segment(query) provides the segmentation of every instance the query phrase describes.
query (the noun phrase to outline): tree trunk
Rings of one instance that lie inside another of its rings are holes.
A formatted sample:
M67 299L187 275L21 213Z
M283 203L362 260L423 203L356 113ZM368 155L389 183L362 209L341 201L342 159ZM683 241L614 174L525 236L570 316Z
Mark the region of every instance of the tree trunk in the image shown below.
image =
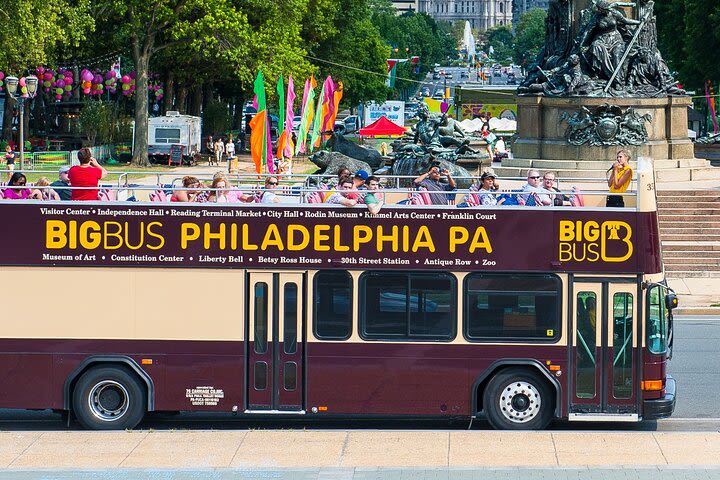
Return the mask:
M2 136L4 139L9 141L12 140L12 129L13 109L15 102L14 100L10 99L9 95L6 95L4 105L3 127L2 128L3 135Z
M163 106L163 113L173 109L173 104L175 93L175 83L174 72L170 71L167 76L164 89Z
M200 116L202 108L203 89L201 83L193 88L193 94L191 103L191 107L189 110L189 115Z
M243 109L243 100L241 94L236 94L234 97L234 112L232 125L232 129L235 130L241 129L242 125Z
M148 109L149 105L148 94L148 77L149 65L153 43L153 39L150 35L141 46L139 39L133 39L133 53L136 69L135 114L134 147L132 160L131 164L139 166L145 166L149 165L148 152L148 121L149 113Z
M181 114L185 114L187 110L186 106L188 93L188 89L186 84L182 83L177 85L177 95L176 108Z

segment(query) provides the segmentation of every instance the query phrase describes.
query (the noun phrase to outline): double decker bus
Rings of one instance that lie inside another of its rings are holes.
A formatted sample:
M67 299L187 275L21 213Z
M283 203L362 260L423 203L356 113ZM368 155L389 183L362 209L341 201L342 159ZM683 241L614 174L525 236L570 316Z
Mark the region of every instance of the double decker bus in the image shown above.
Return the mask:
M675 406L675 382L666 370L672 347L672 309L677 301L664 282L652 168L638 172L636 194L626 199L629 208L581 207L424 207L387 205L375 216L362 207L346 208L325 205L59 202L1 201L0 210L5 225L12 226L0 239L0 266L6 286L0 335L0 408L51 409L70 413L85 429L133 429L151 411L235 412L240 415L336 417L486 417L495 429L541 429L554 419L574 421L636 421L670 416Z

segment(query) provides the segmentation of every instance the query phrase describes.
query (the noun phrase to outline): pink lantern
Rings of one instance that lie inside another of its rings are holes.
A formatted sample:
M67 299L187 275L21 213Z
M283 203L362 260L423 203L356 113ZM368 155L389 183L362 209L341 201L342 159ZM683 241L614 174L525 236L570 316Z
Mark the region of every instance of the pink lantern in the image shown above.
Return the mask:
M63 100L62 99L62 95L56 94L55 97L57 101Z
M90 94L90 88L86 88L88 87L84 88L83 89L83 93L87 95L88 94Z
M22 87L26 87L26 79L25 77L21 77L19 81L19 85Z
M4 80L5 76L4 72L0 71L0 80Z
M50 82L53 78L53 74L51 72L47 71L43 74L43 77L44 81Z

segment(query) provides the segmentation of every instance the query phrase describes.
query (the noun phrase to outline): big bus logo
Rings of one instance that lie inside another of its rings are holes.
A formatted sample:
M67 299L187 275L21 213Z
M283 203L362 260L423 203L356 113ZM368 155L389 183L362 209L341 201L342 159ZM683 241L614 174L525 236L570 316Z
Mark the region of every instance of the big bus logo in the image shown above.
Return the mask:
M600 223L593 221L579 221L561 220L559 226L559 260L564 262L568 261L583 262L623 262L629 259L633 253L632 228L628 223L621 221L607 221Z

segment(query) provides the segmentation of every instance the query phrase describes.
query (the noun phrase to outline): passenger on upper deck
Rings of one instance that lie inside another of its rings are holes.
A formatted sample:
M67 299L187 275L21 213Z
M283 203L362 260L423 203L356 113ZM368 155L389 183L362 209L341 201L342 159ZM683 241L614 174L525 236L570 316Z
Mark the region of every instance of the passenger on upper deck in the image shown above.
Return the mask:
M71 200L71 196L72 194L70 189L69 172L71 167L67 165L64 165L59 168L58 179L50 184L51 187L56 187L54 189L62 201L66 201Z
M231 184L223 172L217 172L213 177L213 185L220 185L211 188L220 188L224 189L222 196L217 198L217 203L235 203L244 202L249 203L255 201L255 196L243 194L239 189L231 187ZM213 196L213 192L209 193L208 202L216 202L216 200ZM224 185L217 184L217 180L221 180L221 184L224 181Z
M60 198L57 192L50 187L50 183L48 177L41 177L36 181L34 186L39 188L32 189L31 198L39 200L52 200L59 201Z
M523 186L522 191L527 192L520 195L526 206L547 206L552 204L552 200L550 192L541 187L540 179L542 178L538 170L534 169L529 169L527 176L527 184Z
M107 175L107 171L101 166L93 156L89 148L85 147L78 151L77 155L80 165L73 166L69 172L69 179L71 184L74 188L71 195L72 200L94 201L98 199L98 192L97 188L99 180L103 178ZM95 187L95 189L74 189L78 187Z
M224 176L215 176L211 185L211 189L209 192L207 201L210 203L229 203L230 201L228 197L229 188L229 184Z
M447 192L455 190L456 184L450 173L447 169L440 170L440 166L436 165L432 165L426 173L422 174L414 180L414 184L419 187L423 187L428 190L429 198L433 205L448 205L448 199ZM447 185L441 182L440 183L441 175L445 175L448 181Z
M384 194L379 191L379 179L375 176L369 176L366 183L368 193L364 197L364 202L367 206L370 213L377 214L384 204Z
M478 191L479 201L479 205L499 205L504 203L505 198L498 199L498 197L495 193L498 189L496 186L496 177L494 173L490 172L486 172L481 175L480 179L481 185Z
M202 185L200 181L196 177L190 176L185 176L182 180L183 187L180 189L174 190L170 198L170 202L195 202L198 195L200 194Z
M543 188L548 191L553 192L560 192L560 190L555 187L555 174L552 172L546 172L543 176ZM568 197L559 193L551 194L552 204L555 206L571 205Z
M18 187L16 188L5 188L3 191L3 197L6 199L25 199L29 198L31 194L31 190L25 187L27 183L27 178L22 172L14 172L11 177L8 183L8 187Z
M349 177L342 177L339 181L337 189L329 195L325 201L328 204L339 204L348 207L356 206L358 202L357 197L357 192L353 190L353 180Z
M265 179L264 189L260 190L257 194L255 200L258 203L266 204L275 203L279 203L280 199L275 191L279 183L278 178L274 176L270 176Z
M619 149L616 155L616 161L608 171L609 175L608 180L609 193L622 193L626 192L632 179L633 173L632 169L629 165L631 155L629 151L625 149ZM606 203L606 207L624 207L624 200L622 195L608 195Z
M364 170L358 170L353 177L352 182L353 180L353 185L354 189L359 190L365 188L366 181L368 180L369 176L368 172Z

